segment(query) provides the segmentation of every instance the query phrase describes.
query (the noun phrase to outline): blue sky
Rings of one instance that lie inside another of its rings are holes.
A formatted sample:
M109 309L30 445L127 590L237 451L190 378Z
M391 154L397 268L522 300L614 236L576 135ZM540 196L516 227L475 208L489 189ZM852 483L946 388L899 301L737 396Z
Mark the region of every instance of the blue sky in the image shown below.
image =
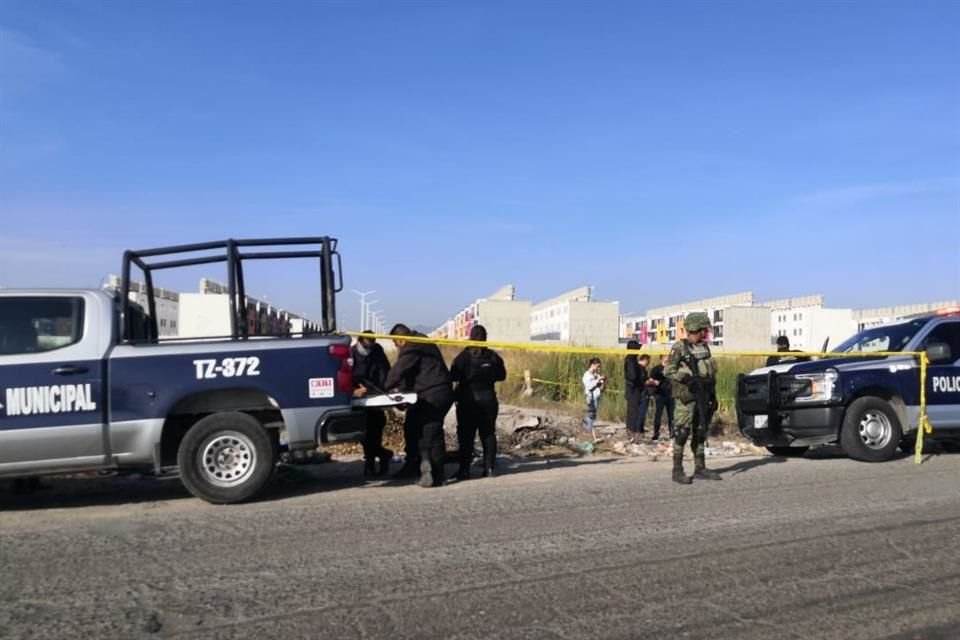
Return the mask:
M235 237L329 234L340 237L348 288L374 289L389 320L433 324L505 283L515 284L522 298L540 300L585 283L629 311L749 289L762 299L823 292L829 305L861 307L960 298L960 4L954 2L669 2L120 2L1 0L0 19L0 286L92 286L118 268L122 249ZM316 285L312 268L258 270L252 287L289 308L312 311ZM161 282L193 291L199 273ZM351 295L340 302L348 322L357 314Z

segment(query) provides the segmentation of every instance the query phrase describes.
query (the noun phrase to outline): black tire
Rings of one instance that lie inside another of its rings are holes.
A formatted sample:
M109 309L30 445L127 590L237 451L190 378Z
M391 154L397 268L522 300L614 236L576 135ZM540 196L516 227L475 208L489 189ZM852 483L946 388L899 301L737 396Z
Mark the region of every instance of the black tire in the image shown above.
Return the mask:
M772 454L775 456L788 457L801 457L809 450L809 446L799 446L795 447L783 446L766 446L765 448Z
M180 444L177 457L181 480L190 493L203 500L217 504L226 504L244 501L256 495L269 481L276 465L277 453L270 433L252 416L238 412L221 412L204 417L188 430Z
M872 396L864 396L853 401L846 410L840 436L840 443L843 450L852 459L869 462L878 462L892 459L902 439L902 428L899 418L888 401Z

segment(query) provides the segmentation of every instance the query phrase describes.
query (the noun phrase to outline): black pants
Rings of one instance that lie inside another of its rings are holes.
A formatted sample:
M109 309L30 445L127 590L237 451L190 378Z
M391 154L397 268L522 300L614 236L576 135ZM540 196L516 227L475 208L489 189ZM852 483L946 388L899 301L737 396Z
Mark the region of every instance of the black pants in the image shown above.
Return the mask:
M656 403L654 423L654 435L658 437L660 430L661 420L664 408L666 408L669 434L671 440L674 436L675 425L674 421L675 401L672 395L666 395L658 394L656 397Z
M497 452L496 423L499 406L495 396L488 398L483 397L462 399L457 402L457 426L459 462L462 468L470 465L473 455L475 440L478 433L482 444L484 467L488 469L494 469Z
M644 427L649 405L650 395L643 390L628 390L626 396L627 412L626 425L629 432L634 433L642 434L646 431Z
M632 433L638 433L643 431L642 420L640 417L640 407L643 394L641 390L633 389L627 389L626 394L626 426L628 431Z
M383 459L388 452L383 446L383 433L386 422L386 415L384 411L379 409L366 409L366 435L363 442L363 450L365 460L368 466L373 464L375 458L379 458Z
M414 410L415 405L406 409L403 432L404 436L405 465L412 465L418 468L420 461L420 443L422 431L422 427Z
M438 391L418 396L418 402L408 409L404 428L408 464L411 460L411 454L415 455L415 459L418 463L425 460L431 463L434 475L442 479L442 473L445 454L445 447L443 426L445 417L453 403L452 391Z

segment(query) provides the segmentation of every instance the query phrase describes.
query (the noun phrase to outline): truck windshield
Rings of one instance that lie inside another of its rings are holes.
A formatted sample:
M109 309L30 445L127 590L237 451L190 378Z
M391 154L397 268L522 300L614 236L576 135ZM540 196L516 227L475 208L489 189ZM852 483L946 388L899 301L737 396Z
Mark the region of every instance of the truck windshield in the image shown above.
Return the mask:
M918 319L905 323L879 327L864 330L837 346L832 352L837 353L860 353L883 352L898 352L903 350L917 332L927 323L929 319Z

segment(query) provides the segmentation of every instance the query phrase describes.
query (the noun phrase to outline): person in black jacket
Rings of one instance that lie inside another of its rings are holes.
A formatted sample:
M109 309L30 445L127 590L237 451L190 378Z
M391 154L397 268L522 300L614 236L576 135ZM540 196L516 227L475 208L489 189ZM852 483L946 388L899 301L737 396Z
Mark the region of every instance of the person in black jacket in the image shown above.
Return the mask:
M807 362L811 358L801 356L801 357L785 355L786 356L768 356L765 366L769 367L781 364L799 362ZM797 353L798 351L790 349L789 337L785 336L779 336L776 340L777 352L784 353Z
M398 350L397 358L385 381L385 389L392 391L396 390L418 393L417 403L407 409L404 430L407 461L397 476L408 476L416 472L418 465L420 473L420 485L424 487L439 486L444 483L443 468L445 449L443 426L445 417L453 403L452 385L449 371L440 351L436 345L405 340L406 337L426 337L398 323L390 331Z
M624 368L627 411L627 427L630 434L630 443L640 443L644 437L645 431L644 424L647 416L653 381L649 377L647 370L650 358L645 354L640 356L632 355L625 358ZM641 345L635 341L631 341L628 345L628 349L633 350L641 349Z
M651 378L654 382L655 412L653 430L653 440L658 440L660 436L661 421L664 409L666 409L669 434L671 441L674 437L674 419L675 401L672 394L671 382L663 373L668 360L668 355L662 355L659 363L651 371Z
M624 364L625 393L626 407L626 427L632 443L639 442L643 432L642 422L639 418L640 406L645 386L645 380L641 378L641 370L637 355L632 354L625 357ZM627 351L633 351L641 349L640 343L632 339L627 345Z
M372 338L360 337L352 348L353 368L355 389L353 397L363 397L371 393L383 393L390 365L382 347ZM387 475L393 452L383 446L383 432L386 422L386 414L382 409L368 408L366 412L367 424L366 436L363 442L364 458L365 463L364 476ZM379 470L375 465L377 458L379 462ZM363 333L372 334L371 330Z
M460 481L470 478L469 470L473 455L475 439L479 430L483 451L483 477L493 476L497 451L496 424L499 407L495 389L495 383L506 379L506 371L503 359L495 352L485 347L466 347L454 360L451 367L452 381L457 384L454 395L456 400L457 430L459 446L459 469L454 477ZM470 332L470 341L486 341L487 333L483 326L475 325Z

